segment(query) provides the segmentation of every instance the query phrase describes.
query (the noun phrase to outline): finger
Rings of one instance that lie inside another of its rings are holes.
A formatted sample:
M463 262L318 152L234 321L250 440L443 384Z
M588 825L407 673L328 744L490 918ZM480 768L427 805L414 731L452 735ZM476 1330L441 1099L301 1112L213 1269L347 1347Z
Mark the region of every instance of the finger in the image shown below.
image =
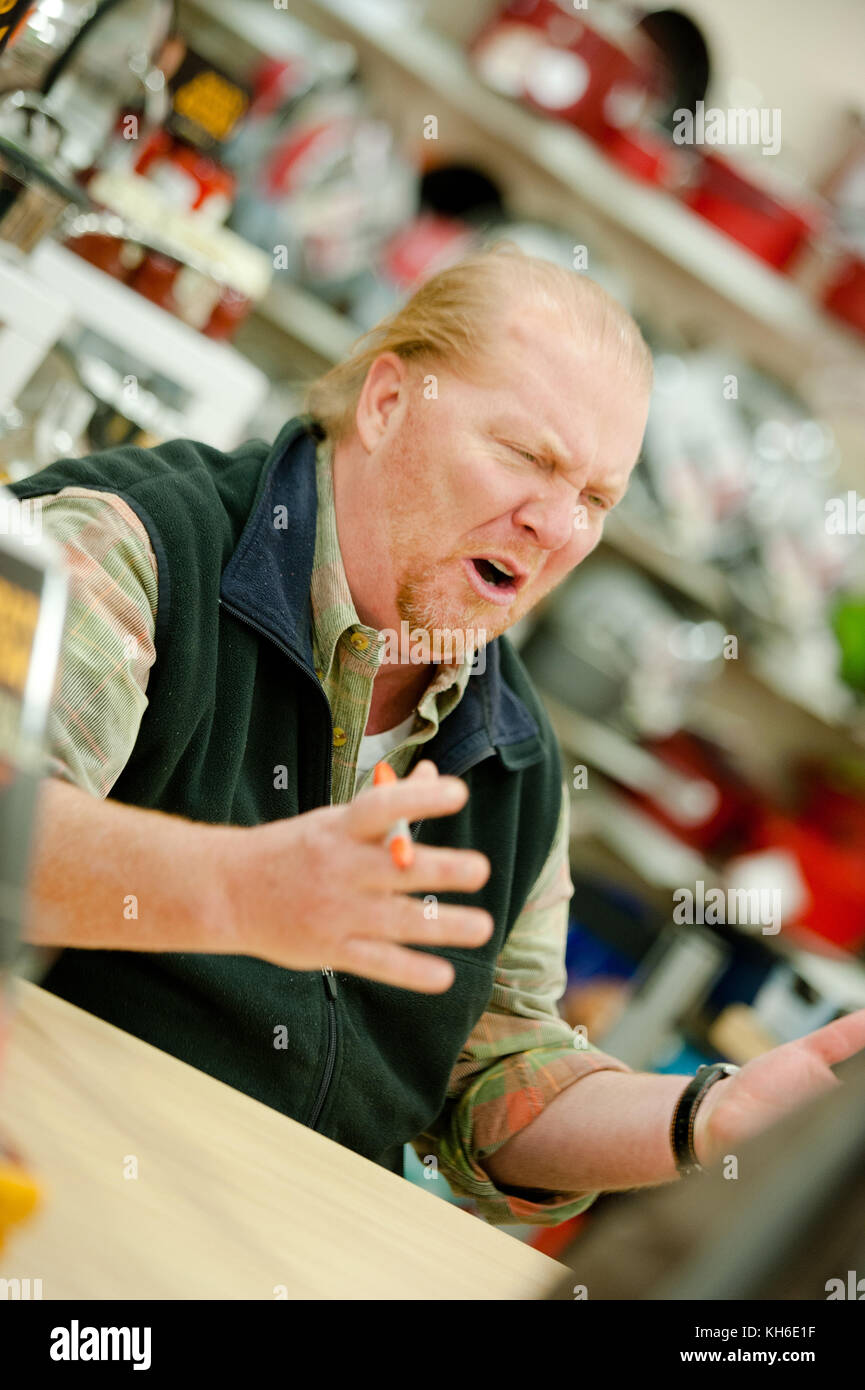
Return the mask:
M473 949L488 941L494 929L493 917L482 908L445 904L435 904L435 916L430 913L430 905L413 900L384 899L376 907L359 933L367 938L389 940L405 944Z
M435 778L414 779L410 777L393 784L370 788L360 793L346 809L345 826L354 838L364 841L380 840L388 832L396 820L403 817L410 822L430 817L438 817L455 813L463 807L468 797L468 787L461 779L449 776Z
M444 993L453 983L455 970L449 962L385 942L361 938L349 938L341 945L338 969L382 983L430 994Z
M861 1009L837 1019L799 1040L790 1046L803 1046L830 1066L837 1064L865 1048L865 1009Z
M493 918L486 910L476 907L436 903L434 914L430 912L430 905L411 898L383 897L367 901L359 918L359 926L352 933L367 939L390 941L408 944L473 948L488 940L494 928Z
M352 862L352 881L358 889L397 893L428 892L475 892L487 882L491 871L490 861L485 854L471 850L443 849L415 844L413 863L407 868L397 868L383 845L364 846Z
M438 768L434 762L430 759L422 759L414 766L408 776L417 780L436 780L439 776Z

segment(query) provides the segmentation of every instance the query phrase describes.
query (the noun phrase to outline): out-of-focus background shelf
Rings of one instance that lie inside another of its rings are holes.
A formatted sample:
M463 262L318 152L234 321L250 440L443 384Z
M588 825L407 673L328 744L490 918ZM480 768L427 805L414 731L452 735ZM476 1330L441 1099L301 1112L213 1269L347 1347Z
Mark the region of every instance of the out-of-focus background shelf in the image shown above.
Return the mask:
M791 381L800 382L809 364L849 362L860 375L865 395L865 348L860 340L815 307L796 284L767 267L665 193L644 186L620 171L579 131L530 112L481 84L464 53L448 36L413 17L411 7L386 0L292 0L292 12L323 32L351 42L376 89L378 109L420 137L430 102L440 122L439 143L452 157L477 157L479 152L505 183L514 209L526 216L564 217L575 227L601 239L610 258L624 260L637 281L639 301L647 314L695 327L705 310L739 346ZM236 41L277 54L285 12L254 0L239 8L228 0L184 0L184 7L217 23Z
M256 311L257 315L285 335L301 353L308 353L312 360L318 360L320 371L342 359L355 339L360 336L361 329L345 316L321 299L297 285L281 280L271 285Z

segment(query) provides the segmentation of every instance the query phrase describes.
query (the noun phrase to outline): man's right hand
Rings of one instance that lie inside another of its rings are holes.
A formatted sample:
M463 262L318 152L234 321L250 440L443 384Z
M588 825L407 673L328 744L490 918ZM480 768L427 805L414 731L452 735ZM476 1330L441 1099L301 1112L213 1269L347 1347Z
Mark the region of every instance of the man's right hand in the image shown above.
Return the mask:
M405 870L394 866L384 838L400 816L409 822L456 813L466 804L468 787L460 778L440 775L432 762L424 759L405 780L364 790L349 804L321 808L287 819L237 831L228 872L230 909L238 953L254 955L290 969L309 970L324 967L424 993L443 993L454 981L451 963L406 946L476 947L488 940L494 927L490 914L479 908L437 904L437 917L425 916L424 903L407 893L475 892L489 879L490 861L480 852L415 845L414 864Z

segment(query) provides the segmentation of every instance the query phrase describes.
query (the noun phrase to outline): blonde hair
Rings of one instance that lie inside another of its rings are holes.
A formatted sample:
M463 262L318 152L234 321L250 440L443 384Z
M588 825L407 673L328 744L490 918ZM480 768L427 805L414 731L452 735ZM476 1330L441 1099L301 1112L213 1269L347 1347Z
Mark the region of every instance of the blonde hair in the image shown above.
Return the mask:
M335 442L351 434L358 402L369 367L382 353L393 352L406 361L442 362L471 379L490 361L500 337L504 314L514 301L564 316L581 340L611 350L615 366L623 368L627 376L650 387L653 373L651 353L635 321L623 306L593 280L554 263L527 254L515 244L505 241L472 255L439 272L424 282L405 304L355 341L347 358L308 386L304 406Z

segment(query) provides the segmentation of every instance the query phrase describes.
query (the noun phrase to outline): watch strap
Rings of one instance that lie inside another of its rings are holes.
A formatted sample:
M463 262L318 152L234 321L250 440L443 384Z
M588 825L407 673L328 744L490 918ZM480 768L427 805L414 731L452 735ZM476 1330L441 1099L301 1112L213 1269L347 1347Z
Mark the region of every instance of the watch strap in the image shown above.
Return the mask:
M698 1160L694 1146L694 1129L698 1108L710 1087L720 1080L738 1071L739 1067L732 1063L702 1064L680 1097L674 1110L670 1128L670 1138L677 1169L683 1175L704 1171Z

